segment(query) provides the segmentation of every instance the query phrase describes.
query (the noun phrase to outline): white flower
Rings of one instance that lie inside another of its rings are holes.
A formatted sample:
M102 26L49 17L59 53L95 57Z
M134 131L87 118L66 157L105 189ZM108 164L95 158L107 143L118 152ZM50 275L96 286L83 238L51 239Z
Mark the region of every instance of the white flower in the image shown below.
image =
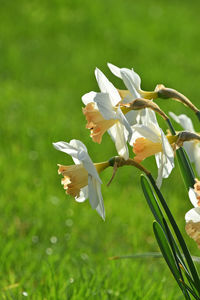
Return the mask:
M122 112L119 105L121 101L121 98L117 89L113 85L99 69L95 69L95 74L99 87L101 91L100 93L91 92L86 94L82 97L82 101L87 106L83 109L83 113L84 113L88 122L86 126L87 128L91 129L91 135L93 140L100 143L103 135L105 131L108 131L115 144L118 154L128 160L129 155L128 148L126 143L127 139L131 139L132 134L132 130L130 125L126 118Z
M141 91L142 93L141 86L141 79L139 75L132 69L131 70L127 68L120 68L112 64L108 63L108 66L112 73L119 78L121 78L126 86L130 93L129 96L133 97L132 98L132 100L138 98L142 96Z
M190 188L189 191L189 196L190 200L194 207L187 212L185 216L186 224L185 228L188 235L193 239L194 239L200 249L200 183L196 178L196 184L195 182L194 188Z
M193 141L188 141L183 143L184 148L191 162L194 162L196 170L198 175L200 175L200 144L198 140L191 140ZM183 114L182 114L178 116L173 113L174 112L169 112L169 114L177 123L181 125L183 129L190 132L195 133L195 131L192 122L190 118Z
M151 99L157 95L157 92L146 92L141 89L141 79L139 75L132 69L124 68L120 68L112 64L108 63L108 66L112 73L119 78L122 79L125 85L128 90L119 90L119 92L122 96L123 100L123 104L124 103L130 102L138 98L142 98ZM155 114L155 112L150 109L143 109L141 110L128 112L126 116L127 119L132 126L136 123L141 124L145 124L145 119L150 117L151 116L153 123L155 119L157 124L157 122Z
M105 213L103 200L101 192L101 186L102 182L98 174L110 164L107 162L105 163L93 164L86 147L81 141L77 140L71 140L69 143L65 142L61 142L53 143L53 146L58 150L66 153L72 156L75 165L67 166L59 165L58 173L63 175L62 184L64 185L64 189L66 189L66 193L72 195L76 201L81 202L85 201L88 198L93 209L96 209L100 216L105 220Z
M167 178L170 174L174 166L174 153L172 148L167 138L158 124L155 119L152 123L153 118L154 117L150 116L145 119L144 124L133 125L133 127L141 136L136 139L133 144L133 151L136 155L134 158L135 161L139 163L147 157L155 154L156 163L158 168L158 177L156 182L159 188L162 183L162 178Z

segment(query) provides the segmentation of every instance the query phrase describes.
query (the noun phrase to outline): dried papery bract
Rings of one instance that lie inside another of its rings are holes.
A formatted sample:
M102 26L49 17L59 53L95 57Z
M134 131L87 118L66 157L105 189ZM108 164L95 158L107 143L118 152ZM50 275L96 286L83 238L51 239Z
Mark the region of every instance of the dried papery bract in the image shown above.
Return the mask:
M162 99L167 99L171 98L178 101L182 103L186 106L193 110L196 113L200 112L199 111L199 109L185 96L174 89L168 88L167 89L164 85L160 84L159 86L158 84L156 91L157 89L158 97Z
M168 117L160 108L157 104L152 101L147 100L142 98L138 98L129 103L124 104L120 104L120 106L123 112L123 107L128 109L125 112L125 113L131 110L141 110L147 108L148 108L154 111L160 115L161 115L164 120L167 120L168 118Z
M122 157L118 156L112 157L109 161L110 166L113 166L113 173L111 178L107 185L109 186L110 184L114 178L118 169L119 168L125 166L132 166L142 171L147 175L151 174L150 173L150 171L145 168L140 164L132 159L130 159L130 158L126 160Z
M176 145L179 147L183 146L183 143L186 142L196 141L200 141L200 136L198 134L191 132L186 131L183 131L179 132L177 136L178 138L176 142Z

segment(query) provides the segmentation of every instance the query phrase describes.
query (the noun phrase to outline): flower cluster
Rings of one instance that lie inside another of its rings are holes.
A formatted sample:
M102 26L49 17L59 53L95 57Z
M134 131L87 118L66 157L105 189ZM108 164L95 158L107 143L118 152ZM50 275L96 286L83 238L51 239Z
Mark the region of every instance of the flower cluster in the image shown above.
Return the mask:
M139 76L133 69L119 68L111 64L107 64L112 73L123 81L124 89L117 89L100 70L96 68L95 75L100 91L92 91L82 96L82 101L85 106L82 109L86 119L86 128L90 130L90 135L93 141L100 144L102 142L104 133L108 132L115 145L117 153L121 157L124 164L128 164L130 160L136 164L140 165L143 160L150 156L154 155L156 164L158 169L158 174L156 182L159 189L162 183L163 178L168 178L174 167L174 158L176 150L183 145L191 161L194 162L198 173L200 176L200 168L199 161L200 157L199 144L199 137L195 132L191 120L185 115L176 116L173 112L169 115L184 128L185 132L177 132L174 135L166 134L160 127L156 117L156 113L160 114L165 120L169 120L166 115L153 100L159 97L166 98L168 94L179 100L182 96L181 94L175 95L174 90L165 88L163 85L158 85L153 92L146 92L141 89L141 80ZM93 209L96 209L100 216L105 220L105 212L101 189L102 182L99 175L106 167L113 166L110 160L100 163L93 163L88 153L86 146L80 140L71 140L69 143L65 142L52 143L56 149L71 155L75 165L70 166L58 165L58 173L63 175L62 182L66 193L74 197L76 201L82 202L89 198L90 204ZM194 208L186 214L186 230L192 237L198 219L198 233L198 241L200 245L200 198L199 183L189 190L189 196ZM184 98L184 104L191 103Z

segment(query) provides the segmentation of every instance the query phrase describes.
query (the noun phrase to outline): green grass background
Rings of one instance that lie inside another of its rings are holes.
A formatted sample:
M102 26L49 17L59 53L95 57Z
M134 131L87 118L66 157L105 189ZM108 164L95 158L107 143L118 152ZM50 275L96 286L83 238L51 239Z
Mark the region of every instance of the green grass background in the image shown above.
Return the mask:
M81 139L87 146L94 162L104 161L117 153L108 135L104 135L102 145L94 144L89 136L82 110L81 96L91 90L98 90L94 75L94 67L99 67L117 87L123 88L123 83L109 72L106 63L110 62L121 67L134 68L142 78L142 87L146 90L153 90L158 82L174 88L187 95L197 106L199 102L200 80L199 1L179 1L89 0L20 1L0 0L0 110L1 114L0 133L0 165L1 169L0 186L0 260L1 264L0 281L0 299L102 299L174 299L182 299L182 295L170 272L162 259L143 259L111 261L107 257L149 251L159 251L152 230L152 216L146 203L140 187L140 174L137 170L130 168L121 169L109 188L105 187L113 172L110 168L101 175L104 184L102 188L106 211L106 219L105 223L91 208L88 201L82 204L76 203L73 198L65 195L57 173L57 163L72 164L71 158L53 148L51 143L62 140ZM184 234L184 214L191 207L177 167L163 184L162 190L193 254L199 256L199 251L194 243ZM189 110L177 102L160 100L159 105L166 112L186 113L193 118L197 132L199 125ZM145 165L156 175L154 158L146 160ZM159 118L160 124L167 128Z

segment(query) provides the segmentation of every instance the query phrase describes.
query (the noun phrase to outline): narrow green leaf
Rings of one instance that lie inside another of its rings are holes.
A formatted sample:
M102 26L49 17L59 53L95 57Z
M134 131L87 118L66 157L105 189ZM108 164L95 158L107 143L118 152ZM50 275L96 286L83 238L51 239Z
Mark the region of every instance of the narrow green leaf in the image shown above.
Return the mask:
M200 279L198 273L194 264L192 260L192 258L186 244L182 235L169 208L168 207L166 202L162 194L158 188L151 174L149 174L148 177L153 186L154 189L159 199L161 204L164 209L167 216L171 224L175 234L178 240L181 247L186 260L192 276L195 284L195 286L200 296Z
M185 287L192 295L195 299L200 300L199 296L195 294L195 292L184 282L182 282Z
M163 219L164 226L166 234L168 238L169 243L171 247L172 253L173 251L174 258L176 262L177 267L181 275L181 278L184 283L184 280L183 275L185 275L188 281L189 282L194 293L198 292L196 291L194 282L190 275L190 274L188 271L184 261L177 244L176 243L169 227L165 219ZM181 271L180 264L182 268L183 269L183 274L182 273Z
M156 197L152 189L150 184L147 179L144 175L141 175L141 184L144 195L151 210L154 216L158 223L162 225L163 227L163 215L158 203L156 199Z
M145 175L141 175L141 183L144 194L148 204L154 216L157 221L162 227L164 230L165 226L163 222L164 217L161 209L159 205L155 195L152 189L149 181L146 177ZM171 233L171 238L174 246L176 250L178 256L181 263L186 269L187 270L184 260L178 247ZM166 234L167 236L167 232L165 232ZM170 238L169 236L168 239Z
M182 278L182 274L181 273L178 269L176 265L176 262L174 258L168 243L168 241L164 232L161 226L158 222L154 221L153 226L154 233L160 249L166 262L179 286L181 289L186 299L190 299L185 290L182 283L181 282Z
M177 156L177 158L181 173L184 180L185 185L187 189L188 191L189 189L189 188L194 186L195 182L195 175L190 162L183 148L179 148L176 152Z
M184 182L187 189L188 191L189 189L189 188L194 186L195 180L195 175L190 162L183 148L179 148L176 152L179 166ZM176 135L176 132L169 118L166 121L172 135Z

